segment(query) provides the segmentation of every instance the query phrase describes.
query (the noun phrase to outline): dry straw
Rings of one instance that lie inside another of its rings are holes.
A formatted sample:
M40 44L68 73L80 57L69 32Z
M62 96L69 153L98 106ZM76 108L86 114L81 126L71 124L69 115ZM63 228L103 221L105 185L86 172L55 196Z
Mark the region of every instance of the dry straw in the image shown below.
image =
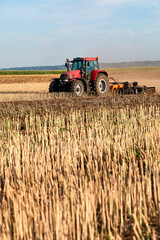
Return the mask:
M160 105L141 105L133 108L127 107L119 109L108 109L103 107L87 110L71 110L67 115L47 110L43 113L37 113L31 109L29 113L22 112L8 117L1 117L0 124L0 239L70 239L145 239L158 239L160 226L160 220L159 215L160 209Z

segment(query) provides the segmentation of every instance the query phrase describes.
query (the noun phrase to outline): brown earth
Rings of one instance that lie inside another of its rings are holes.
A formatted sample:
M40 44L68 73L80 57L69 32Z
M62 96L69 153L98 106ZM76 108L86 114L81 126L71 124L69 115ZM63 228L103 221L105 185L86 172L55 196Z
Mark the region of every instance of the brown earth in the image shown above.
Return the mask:
M0 92L48 92L49 88L49 86L50 82L38 82L32 83L28 82L30 83L18 83L4 84L0 84Z
M0 113L3 113L4 116L10 116L15 114L18 112L30 112L32 108L33 109L39 114L43 115L46 110L47 108L48 110L46 111L54 111L60 113L60 112L68 115L68 111L69 112L74 109L83 109L87 111L91 109L91 105L96 112L98 107L112 108L116 109L117 108L124 108L127 106L131 108L141 104L146 106L155 104L160 106L160 95L156 95L152 94L150 95L146 94L128 95L115 95L109 94L109 96L102 98L93 96L89 97L76 98L67 98L67 100L62 98L48 98L35 101L32 97L31 97L25 101L20 101L20 99L17 99L17 101L9 101L11 102L4 101L0 101Z
M47 99L48 95L44 96L39 96L34 94L35 92L44 93L48 93L48 90L50 82L55 78L59 77L61 75L5 75L0 75L0 101L12 101L16 101L20 99L23 100L30 100L30 98L33 100ZM113 77L117 80L121 82L122 81L127 81L132 82L136 81L141 85L145 85L149 87L153 86L156 87L156 91L159 95L160 91L160 69L148 70L127 70L120 69L120 70L109 69L108 74L109 72L109 77ZM28 94L26 97L24 93ZM50 96L49 96L50 99L52 97ZM22 97L22 93L23 91L23 95ZM33 96L30 95L32 94Z
M60 76L61 75L55 74L43 74L39 75L39 74L37 75L0 75L0 84L5 84L22 83L38 83L38 82L42 83L47 82L51 82L53 78L56 78Z
M61 76L59 75L54 75L50 74L46 75L46 74L44 75L0 75L0 92L48 92L50 82L53 81L54 78L57 78Z

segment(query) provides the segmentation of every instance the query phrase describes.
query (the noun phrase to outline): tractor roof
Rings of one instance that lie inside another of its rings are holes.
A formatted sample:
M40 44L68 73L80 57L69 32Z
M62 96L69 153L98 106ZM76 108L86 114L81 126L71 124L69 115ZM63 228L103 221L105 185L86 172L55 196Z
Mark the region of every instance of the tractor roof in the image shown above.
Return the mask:
M77 57L72 60L74 61L81 61L79 60L88 61L97 61L98 59L98 57L92 58L94 57L87 57L85 58Z

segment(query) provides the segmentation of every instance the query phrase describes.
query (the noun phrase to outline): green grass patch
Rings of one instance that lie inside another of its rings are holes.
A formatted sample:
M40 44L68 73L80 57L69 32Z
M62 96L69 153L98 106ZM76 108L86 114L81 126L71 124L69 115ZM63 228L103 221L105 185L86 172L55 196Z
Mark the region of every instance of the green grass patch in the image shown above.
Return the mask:
M41 70L42 71L30 70L32 71L28 70L22 70L24 71L18 70L1 70L0 73L0 75L34 75L49 74L58 74L56 75L61 74L66 71L62 70L56 70L50 71L51 70L46 71L48 70L45 71Z
M57 75L66 72L66 70L0 70L0 75L31 75L54 74L54 75L57 74ZM122 72L139 71L149 71L160 70L160 66L155 66L157 67L152 66L150 67L137 67L121 68L102 68L109 72Z

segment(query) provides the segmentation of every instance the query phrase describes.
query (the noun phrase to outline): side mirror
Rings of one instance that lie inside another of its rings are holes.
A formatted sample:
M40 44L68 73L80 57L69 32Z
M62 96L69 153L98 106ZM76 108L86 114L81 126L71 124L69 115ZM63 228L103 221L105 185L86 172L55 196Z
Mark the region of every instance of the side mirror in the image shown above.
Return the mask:
M90 62L88 62L87 64L88 68L90 66Z

